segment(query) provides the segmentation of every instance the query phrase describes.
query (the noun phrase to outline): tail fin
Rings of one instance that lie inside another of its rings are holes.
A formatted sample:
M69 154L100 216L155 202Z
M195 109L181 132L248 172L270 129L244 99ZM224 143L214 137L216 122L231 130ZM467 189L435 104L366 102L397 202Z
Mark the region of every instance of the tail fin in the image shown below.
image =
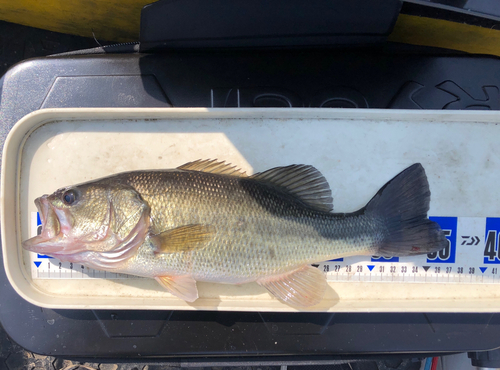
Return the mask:
M425 172L421 164L417 163L404 170L382 187L367 205L365 209L365 214L384 220L386 224L386 231L384 239L380 243L376 255L387 256L403 256L429 253L441 250L449 245L439 225L427 218L430 200L430 190Z

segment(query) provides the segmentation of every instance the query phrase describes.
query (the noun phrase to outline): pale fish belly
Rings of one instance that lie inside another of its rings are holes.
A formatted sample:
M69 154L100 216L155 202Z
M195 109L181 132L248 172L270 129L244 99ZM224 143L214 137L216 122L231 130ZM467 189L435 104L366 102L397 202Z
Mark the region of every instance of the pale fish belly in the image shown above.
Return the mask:
M327 238L315 227L309 223L275 218L266 219L264 224L258 222L243 228L219 225L216 237L204 247L194 251L174 253L155 253L155 248L147 241L141 246L136 255L119 268L120 272L147 277L188 275L199 281L234 284L239 284L254 281L264 277L275 276L289 272L308 264L350 255L369 254L375 251L373 246L383 237L374 227L374 223L361 216L337 219L332 217L323 225L329 229Z

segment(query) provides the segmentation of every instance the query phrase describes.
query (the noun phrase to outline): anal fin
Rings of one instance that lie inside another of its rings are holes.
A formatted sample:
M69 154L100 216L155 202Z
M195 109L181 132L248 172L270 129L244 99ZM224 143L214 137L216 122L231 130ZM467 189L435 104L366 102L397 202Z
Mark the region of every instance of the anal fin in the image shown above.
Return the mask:
M198 297L198 292L196 282L192 277L188 275L182 276L161 276L155 277L156 281L172 294L188 302L194 302Z
M292 306L301 307L308 307L316 305L320 303L326 291L327 284L325 275L317 268L310 266L306 266L283 275L268 277L263 279L257 280L258 284L264 287L274 296L283 302Z

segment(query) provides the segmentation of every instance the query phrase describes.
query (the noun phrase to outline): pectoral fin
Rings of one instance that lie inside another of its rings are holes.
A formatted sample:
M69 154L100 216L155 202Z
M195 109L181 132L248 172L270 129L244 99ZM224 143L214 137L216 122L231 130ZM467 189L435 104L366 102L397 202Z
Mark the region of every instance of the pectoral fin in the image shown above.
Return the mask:
M198 297L198 292L195 280L190 276L186 275L184 276L159 276L155 278L167 291L176 296L188 302L194 302Z
M274 296L283 302L290 305L298 307L308 307L316 305L322 300L327 286L326 278L323 272L316 268L311 266L304 266L304 267L286 274L270 277L263 279L257 280L257 283L264 287Z
M213 238L213 231L211 227L204 225L194 224L196 225L187 225L165 231L160 234L151 236L150 239L153 244L156 248L156 253L174 253L191 251L195 249L205 247L207 242Z

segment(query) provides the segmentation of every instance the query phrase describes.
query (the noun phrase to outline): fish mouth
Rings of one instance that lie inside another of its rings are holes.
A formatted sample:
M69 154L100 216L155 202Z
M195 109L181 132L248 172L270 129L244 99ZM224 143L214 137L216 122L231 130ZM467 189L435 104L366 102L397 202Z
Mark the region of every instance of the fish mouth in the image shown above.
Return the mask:
M36 199L35 204L38 210L42 224L42 230L40 234L27 240L22 243L23 248L30 251L45 254L51 254L60 253L64 254L65 244L68 243L63 243L65 236L61 231L61 224L56 212L48 199L48 195L45 195Z

